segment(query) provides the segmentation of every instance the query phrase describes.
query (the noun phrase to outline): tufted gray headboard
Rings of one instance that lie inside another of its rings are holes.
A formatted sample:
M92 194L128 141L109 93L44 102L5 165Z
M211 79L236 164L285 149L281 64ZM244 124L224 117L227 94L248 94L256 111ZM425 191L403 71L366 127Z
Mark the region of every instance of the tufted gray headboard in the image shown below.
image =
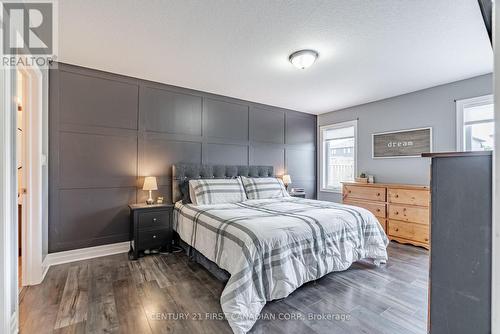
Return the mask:
M238 176L257 177L274 177L274 170L273 166L246 166L224 165L205 165L186 163L177 163L172 166L172 201L174 203L180 200L185 200L189 199L189 191L188 184L190 179L223 178L234 178Z

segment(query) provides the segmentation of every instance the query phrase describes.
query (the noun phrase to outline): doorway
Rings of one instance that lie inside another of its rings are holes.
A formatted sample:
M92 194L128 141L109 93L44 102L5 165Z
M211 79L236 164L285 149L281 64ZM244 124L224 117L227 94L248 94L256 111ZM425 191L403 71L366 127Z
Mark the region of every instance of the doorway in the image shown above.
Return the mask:
M16 137L17 187L17 203L18 217L17 232L18 286L20 291L26 286L39 284L43 278L44 269L42 265L42 226L44 209L43 208L43 192L42 169L46 164L42 149L42 134L43 130L42 121L44 104L42 103L43 97L43 74L38 68L19 68L16 72L16 93L15 98L17 114Z
M17 112L16 116L17 120L16 139L16 151L17 185L17 197L18 219L17 227L18 233L18 262L18 285L19 293L22 291L23 283L22 275L23 271L23 263L22 259L23 253L23 219L25 219L26 215L24 211L26 208L26 202L25 198L26 190L25 185L26 187L25 173L23 168L26 164L26 148L25 137L26 127L24 114L26 93L24 85L26 84L26 79L21 71L17 71L16 75L17 83L17 88L16 100Z

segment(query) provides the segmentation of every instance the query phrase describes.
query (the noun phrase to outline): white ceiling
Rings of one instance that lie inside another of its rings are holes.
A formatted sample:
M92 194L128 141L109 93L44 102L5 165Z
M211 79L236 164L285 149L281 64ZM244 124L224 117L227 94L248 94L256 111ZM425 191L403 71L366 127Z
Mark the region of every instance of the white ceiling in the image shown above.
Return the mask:
M212 0L143 1L135 0L61 0L59 4L59 61L238 98L316 114L344 108L482 74L492 72L492 52L476 0L332 0L328 1ZM288 54L302 48L313 48L321 54L312 68L299 71L288 62Z

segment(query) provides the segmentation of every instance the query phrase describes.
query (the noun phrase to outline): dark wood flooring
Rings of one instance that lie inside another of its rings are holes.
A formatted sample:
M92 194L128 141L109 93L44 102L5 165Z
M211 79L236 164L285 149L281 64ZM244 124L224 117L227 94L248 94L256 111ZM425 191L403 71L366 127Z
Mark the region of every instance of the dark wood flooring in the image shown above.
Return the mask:
M185 255L179 253L146 257L134 262L128 261L126 254L121 254L55 266L50 269L43 283L23 290L20 307L20 330L21 334L67 333L231 333L231 329L225 320L218 320L220 309L219 298L224 285L197 264L189 261ZM390 258L388 264L378 268L366 262L355 263L349 270L331 274L303 286L286 298L268 303L262 313L261 318L252 329L251 333L374 333L426 333L428 264L428 251L419 248L391 243L388 249Z

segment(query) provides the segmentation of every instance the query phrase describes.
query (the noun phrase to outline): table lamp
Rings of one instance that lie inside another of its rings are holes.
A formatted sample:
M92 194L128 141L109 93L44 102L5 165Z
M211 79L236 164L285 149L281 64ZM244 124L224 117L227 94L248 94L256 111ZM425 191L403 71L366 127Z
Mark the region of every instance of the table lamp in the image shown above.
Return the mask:
M284 174L282 179L285 186L288 191L288 185L292 183L290 175L286 174Z
M149 191L149 197L146 201L147 205L151 205L155 202L154 201L152 197L152 190L158 190L156 178L157 177L151 176L147 177L146 177L144 181L143 190Z

